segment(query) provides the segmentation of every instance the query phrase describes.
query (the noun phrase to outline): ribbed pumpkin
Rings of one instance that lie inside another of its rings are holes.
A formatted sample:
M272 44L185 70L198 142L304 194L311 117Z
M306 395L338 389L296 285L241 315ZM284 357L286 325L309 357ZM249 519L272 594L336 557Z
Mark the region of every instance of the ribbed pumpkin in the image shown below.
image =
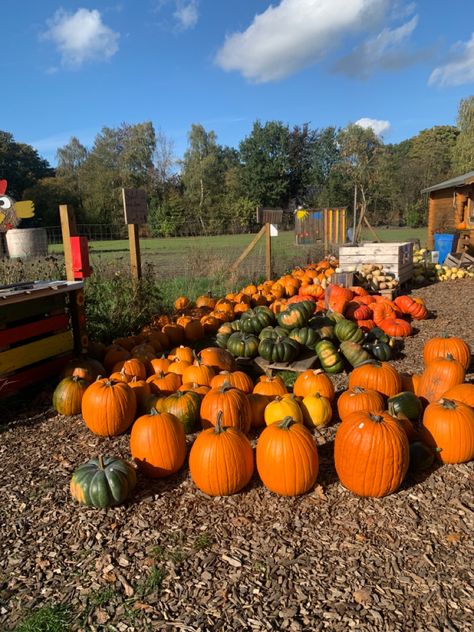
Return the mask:
M273 400L277 395L283 395L289 392L288 391L282 379L278 376L271 377L269 376L261 376L258 382L254 385L253 393L264 395Z
M97 435L106 437L115 436L125 432L135 418L136 408L136 398L132 389L125 382L115 382L105 378L96 381L87 388L82 399L82 416L88 428Z
M234 358L230 352L224 349L217 347L208 347L201 350L199 356L203 363L204 364L213 368L218 372L224 370L231 371L235 370L236 367Z
M448 390L464 381L465 371L462 365L449 354L445 357L437 357L429 362L421 376L417 394L423 399L429 402L435 402L441 398Z
M358 386L367 389L377 391L388 398L400 392L401 388L401 379L397 371L393 366L386 362L372 361L374 362L368 362L355 368L350 374L348 385L350 390Z
M206 365L200 360L195 360L193 364L187 367L182 375L183 383L196 383L200 385L209 386L216 373L214 369Z
M61 373L61 379L71 376L76 376L86 380L90 383L94 382L99 376L105 376L106 370L104 366L99 361L92 358L77 358L68 362Z
M474 408L474 383L463 383L453 387L448 390L443 394L443 398L454 400L458 401L467 405Z
M332 380L325 373L320 370L316 370L308 369L299 374L293 386L293 392L295 396L304 398L304 397L318 393L332 401L335 396L335 389Z
M334 456L336 471L342 484L348 489L359 496L382 497L394 492L398 489L406 473L409 463L409 445L407 437L399 422L386 412L357 412L351 414L339 427L336 434L334 444Z
M132 378L132 379L128 384L133 391L135 395L137 403L137 409L136 414L141 415L149 411L148 410L147 406L151 393L151 389L150 384L143 380L137 380L136 378Z
M275 397L272 401L268 403L265 409L264 416L265 422L267 426L280 422L286 417L292 417L295 422L303 423L303 412L298 402L293 394L286 394L284 395Z
M114 365L113 370L114 372L118 371L122 371L131 378L135 377L140 380L146 379L147 373L145 365L139 360L135 358L132 358L127 360L121 361Z
M182 360L176 357L171 363L168 368L168 373L174 373L182 377L185 371L188 367L192 366L192 363L185 360Z
M319 462L317 448L310 431L303 425L288 417L280 422L266 427L258 439L256 451L257 470L264 485L273 492L286 496L296 496L308 492L316 481L319 469Z
M413 334L413 330L411 326L407 321L400 318L389 317L381 320L377 322L378 327L379 327L386 333L391 336L396 337L405 337L409 336Z
M178 390L183 392L192 391L202 396L204 396L210 390L211 390L210 386L206 386L200 385L196 383L183 383L179 388Z
M161 407L161 411L169 413L175 416L183 425L186 434L191 433L195 431L199 419L201 402L201 396L193 391L178 391L167 396L162 403Z
M144 474L152 478L161 478L172 474L178 471L184 463L186 452L186 443L184 427L174 415L165 412L159 413L155 412L138 418L133 425L130 438L130 449L133 457Z
M106 370L110 373L113 369L114 365L121 361L131 358L131 353L119 345L112 344L107 347L106 352L104 358L104 366Z
M384 397L377 391L356 386L345 391L341 394L337 402L337 407L339 416L342 422L350 415L355 412L379 412L385 409Z
M187 346L181 345L176 347L169 352L168 358L172 361L176 360L174 359L184 360L192 364L194 360L194 354L192 349Z
M460 362L460 363L466 371L469 367L471 358L471 351L469 346L462 338L451 336L433 337L425 343L423 351L423 359L426 366L433 360L439 357L445 358L449 355Z
M474 459L474 410L465 404L444 398L437 402L430 403L425 410L423 420L422 441L435 450L437 458L443 463L463 463Z
M266 407L269 402L269 398L267 396L256 393L251 393L247 395L247 396L251 411L251 428L259 428L265 426L264 412Z
M331 420L332 416L332 410L331 403L329 399L320 395L319 392L311 395L307 395L303 400L301 404L304 422L310 428L326 426Z
M167 395L177 391L183 382L181 376L176 373L168 373L158 372L157 374L150 376L147 380L153 393Z
M81 413L81 405L83 396L89 385L89 381L74 375L73 376L63 378L54 391L52 399L53 406L58 413L62 415L75 415Z
M92 459L78 467L74 472L70 481L70 491L73 498L82 504L101 508L119 505L131 496L132 492L136 485L136 475L134 467L126 461L118 458L100 456L96 459Z
M170 365L171 361L163 355L159 358L155 358L150 361L150 365L153 373L155 374L163 372L163 373L167 373Z
M194 483L203 492L211 496L225 496L233 494L244 488L248 483L253 475L254 467L253 451L250 443L245 434L236 428L222 426L222 413L218 418L214 427L203 431L196 439L190 451L189 462L190 473Z
M254 385L252 379L247 374L242 371L236 371L232 372L226 371L221 371L212 378L211 385L212 388L217 388L223 385L226 380L231 386L240 390L248 394L252 392Z
M229 383L225 383L220 387L209 391L202 400L200 413L202 426L205 429L215 425L217 421L217 417L220 411L222 414L222 424L225 426L231 426L237 428L245 433L249 431L251 423L251 412L249 403L246 394L239 390L231 387Z

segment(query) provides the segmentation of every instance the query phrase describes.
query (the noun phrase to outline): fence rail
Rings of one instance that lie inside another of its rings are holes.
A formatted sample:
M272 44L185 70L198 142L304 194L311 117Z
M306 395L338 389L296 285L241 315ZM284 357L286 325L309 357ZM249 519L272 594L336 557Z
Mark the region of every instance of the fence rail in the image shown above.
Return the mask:
M78 234L85 236L91 241L107 241L118 240L127 238L127 225L95 224L78 224L77 227ZM49 244L57 244L62 243L62 235L60 226L53 226L51 227L46 227Z

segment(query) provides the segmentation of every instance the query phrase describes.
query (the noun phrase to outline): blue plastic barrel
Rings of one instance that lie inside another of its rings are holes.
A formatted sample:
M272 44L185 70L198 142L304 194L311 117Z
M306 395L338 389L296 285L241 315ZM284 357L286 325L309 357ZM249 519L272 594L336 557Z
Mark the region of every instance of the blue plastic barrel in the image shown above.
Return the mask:
M455 234L441 234L437 233L439 234L434 234L434 250L439 252L439 263L443 263L448 255L453 251L455 236Z

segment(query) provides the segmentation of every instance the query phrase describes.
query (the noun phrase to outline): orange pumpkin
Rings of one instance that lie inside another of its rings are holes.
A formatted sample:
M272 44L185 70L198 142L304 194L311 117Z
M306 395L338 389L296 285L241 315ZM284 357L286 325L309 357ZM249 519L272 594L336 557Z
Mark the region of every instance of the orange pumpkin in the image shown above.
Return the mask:
M155 374L160 372L164 372L164 373L168 372L168 369L171 363L171 361L163 355L159 358L155 358L150 361L150 366L152 370Z
M224 385L218 388L210 390L204 397L202 401L200 413L202 426L205 429L215 425L219 414L222 413L222 425L235 427L246 433L249 431L251 423L251 409L246 394L239 390L231 387L228 383L224 383Z
M451 400L455 400L462 403L474 408L474 383L463 383L455 386L446 391L443 395L443 398Z
M106 370L110 373L118 362L126 360L131 358L131 353L127 350L120 346L116 345L108 345L104 358L104 366Z
M465 371L462 365L449 354L445 357L437 357L429 362L420 378L418 393L420 397L429 402L435 402L441 398L448 390L464 381Z
M183 374L183 382L192 383L196 383L200 385L209 386L211 382L215 375L215 371L213 368L206 365L200 360L196 360L194 363L186 368Z
M168 366L168 373L174 373L178 375L182 376L188 367L192 366L192 363L184 360L176 359Z
M161 371L156 374L151 376L147 380L147 384L149 382L152 393L167 395L177 391L182 384L182 380L180 375L176 373L171 373L165 374Z
M413 334L413 330L410 324L406 321L400 318L389 317L375 322L387 335L394 337L405 337L409 336Z
M122 361L116 364L113 368L114 371L122 371L131 378L135 377L140 380L146 379L146 368L144 364L139 360L135 358L130 358L132 359Z
M247 374L242 371L236 371L232 372L226 371L221 371L212 378L211 385L212 388L217 388L223 385L226 380L231 386L240 390L248 394L252 392L254 385L252 379Z
M401 379L396 369L387 362L371 361L354 368L350 374L348 383L349 389L353 389L357 386L365 389L377 391L387 397L392 397L401 391Z
M176 311L181 311L186 309L191 306L191 302L189 298L185 296L179 296L174 302L174 307Z
M251 393L247 395L250 406L251 412L251 428L260 428L265 426L264 412L266 407L269 402L269 398L267 396L256 393Z
M203 364L210 366L218 372L221 371L231 371L235 370L235 359L229 351L216 347L208 347L201 350L199 356Z
M439 401L430 403L425 410L423 418L423 428L422 432L423 440L427 445L435 450L437 458L443 463L463 463L474 459L474 410L466 404L456 401L443 398Z
M184 328L177 324L170 324L172 323L164 325L162 331L167 337L170 343L175 346L178 346L184 343L185 337L184 332Z
M189 346L180 345L180 346L173 348L170 352L168 356L169 360L173 361L177 359L186 361L187 362L192 363L195 359L193 350Z
M465 370L469 368L471 357L471 351L469 345L462 339L458 337L445 335L446 336L436 337L432 338L425 343L423 351L423 357L425 366L434 359L438 357L442 357L446 358L448 354L461 363Z
M82 416L88 428L97 435L106 437L115 436L125 432L135 418L137 402L133 391L125 382L116 382L105 378L99 379L88 387L82 398Z
M342 484L348 489L359 496L382 497L394 492L398 489L407 471L409 463L409 445L407 436L400 423L386 412L356 412L349 416L339 427L336 433L334 444L334 458L336 470Z
M313 370L309 369L299 374L293 386L293 393L299 397L304 397L318 393L331 401L335 398L335 389L332 381L327 374L320 370Z
M258 382L254 385L253 393L267 396L268 399L271 400L278 396L280 396L289 393L282 379L278 376L271 377L267 376L261 376Z
M342 422L350 415L355 412L377 412L385 410L385 404L383 396L378 392L374 390L355 387L343 392L340 396L337 402L337 407L339 416Z

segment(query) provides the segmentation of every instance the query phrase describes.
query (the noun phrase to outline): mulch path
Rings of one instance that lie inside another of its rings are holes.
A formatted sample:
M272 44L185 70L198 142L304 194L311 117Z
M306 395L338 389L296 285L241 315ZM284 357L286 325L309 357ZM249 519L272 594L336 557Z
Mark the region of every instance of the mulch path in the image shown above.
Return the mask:
M237 630L424 631L470 631L474 628L473 464L438 466L421 475L408 475L399 492L382 499L357 498L339 484L332 463L334 425L316 433L321 463L317 485L313 491L299 498L280 498L264 488L256 475L245 491L230 498L209 498L194 488L186 465L178 475L165 481L150 481L140 477L135 498L124 506L104 511L80 506L70 499L68 485L74 467L101 452L129 457L127 435L108 440L90 434L80 417L63 418L49 408L50 391L43 391L24 409L2 411L9 420L0 438L0 630L12 630L33 611L44 606L67 604L71 630L105 630L127 632L153 630ZM394 363L400 369L414 371L422 369L421 351L425 340L442 332L463 336L474 348L474 282L463 280L419 289L413 293L424 298L437 317L417 324L418 334L405 342L404 357ZM346 378L340 376L336 382L341 389Z

